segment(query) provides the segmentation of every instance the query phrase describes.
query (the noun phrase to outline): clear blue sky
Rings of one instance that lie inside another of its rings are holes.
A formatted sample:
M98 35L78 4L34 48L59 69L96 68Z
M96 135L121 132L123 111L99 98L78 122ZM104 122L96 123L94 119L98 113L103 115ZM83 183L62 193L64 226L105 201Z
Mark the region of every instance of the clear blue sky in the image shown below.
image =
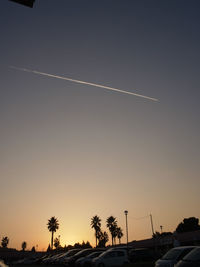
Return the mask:
M24 239L30 246L38 244L40 249L46 248L51 238L46 227L47 220L52 216L56 216L60 222L60 233L62 245L84 240L94 243L94 234L90 227L90 218L96 214L101 217L104 229L106 218L110 215L117 216L118 224L125 230L125 220L123 212L126 208L129 212L130 240L147 238L152 235L149 221L133 219L153 213L155 231L163 224L163 231L174 231L177 225L183 218L192 216L199 217L200 151L199 97L200 69L200 2L196 0L168 0L164 1L148 0L83 0L36 1L33 9L5 0L0 2L0 69L1 73L0 88L0 146L1 208L0 237L9 235L11 247L20 247ZM10 65L31 69L113 87L157 98L159 103L136 97L89 86L23 72L8 68Z

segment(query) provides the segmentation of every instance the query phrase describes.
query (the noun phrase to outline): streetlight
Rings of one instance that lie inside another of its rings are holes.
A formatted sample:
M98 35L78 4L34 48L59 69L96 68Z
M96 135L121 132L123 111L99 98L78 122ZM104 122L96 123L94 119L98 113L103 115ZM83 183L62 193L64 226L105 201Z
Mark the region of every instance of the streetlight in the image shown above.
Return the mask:
M127 218L128 212L126 209L124 212L126 220L126 229L127 243L127 249L128 247L128 223Z

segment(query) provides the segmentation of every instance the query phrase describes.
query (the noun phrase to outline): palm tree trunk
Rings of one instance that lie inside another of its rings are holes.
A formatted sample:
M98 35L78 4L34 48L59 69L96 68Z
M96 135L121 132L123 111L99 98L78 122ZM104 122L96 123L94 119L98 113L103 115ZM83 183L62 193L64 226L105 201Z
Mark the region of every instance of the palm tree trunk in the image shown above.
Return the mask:
M52 231L51 244L51 248L53 251L53 238L54 232Z

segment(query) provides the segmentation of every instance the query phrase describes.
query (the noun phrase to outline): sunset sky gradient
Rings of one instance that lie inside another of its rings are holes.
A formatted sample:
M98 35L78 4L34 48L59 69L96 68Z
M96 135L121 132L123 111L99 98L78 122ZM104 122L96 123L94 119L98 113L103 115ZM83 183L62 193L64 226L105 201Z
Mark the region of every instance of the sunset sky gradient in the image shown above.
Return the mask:
M147 238L152 236L149 214L152 213L155 231L159 231L162 224L164 231L174 231L176 227L183 219L191 216L200 217L199 205L200 201L200 125L199 121L200 107L199 103L200 95L200 2L196 0L99 0L36 0L33 9L5 0L0 1L0 27L1 31L0 54L0 69L1 73L0 88L0 173L1 181L0 192L1 202L0 240L3 236L8 236L10 240L9 247L21 248L21 242L26 241L29 248L38 245L39 250L47 249L51 237L46 225L49 218L54 215L60 221L60 227L55 236L61 235L61 244L66 245L89 240L94 246L95 242L94 232L90 225L91 216L98 215L102 220L102 229L106 230L106 218L111 215L116 216L119 226L125 231L125 221L124 210L128 210L129 241ZM14 66L116 88L159 99L159 102L95 87L11 69L10 66ZM122 241L126 242L125 235Z

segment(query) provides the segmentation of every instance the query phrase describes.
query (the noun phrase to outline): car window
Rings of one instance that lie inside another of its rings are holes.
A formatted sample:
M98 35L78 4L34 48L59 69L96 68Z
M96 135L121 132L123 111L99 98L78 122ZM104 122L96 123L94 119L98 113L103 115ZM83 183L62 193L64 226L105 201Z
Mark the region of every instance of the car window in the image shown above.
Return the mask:
M200 261L200 248L196 248L194 249L188 254L183 258L183 260L194 261Z
M188 249L184 249L178 257L178 260L182 259L182 258L188 254L193 248L186 248Z
M78 253L79 250L73 250L73 249L69 251L64 255L67 256L73 256L74 254Z
M84 256L89 254L92 253L92 250L82 250L78 252L78 254L77 252L75 256Z
M101 253L102 255L102 251L98 251L100 252L94 252L87 257L89 258L93 258L98 257Z
M120 257L124 257L124 252L122 251L117 251L117 256Z
M162 258L162 259L167 260L171 260L175 259L180 255L181 251L180 249L172 249L168 251Z
M113 250L112 252L107 253L105 257L106 258L112 258L116 256L116 254Z

